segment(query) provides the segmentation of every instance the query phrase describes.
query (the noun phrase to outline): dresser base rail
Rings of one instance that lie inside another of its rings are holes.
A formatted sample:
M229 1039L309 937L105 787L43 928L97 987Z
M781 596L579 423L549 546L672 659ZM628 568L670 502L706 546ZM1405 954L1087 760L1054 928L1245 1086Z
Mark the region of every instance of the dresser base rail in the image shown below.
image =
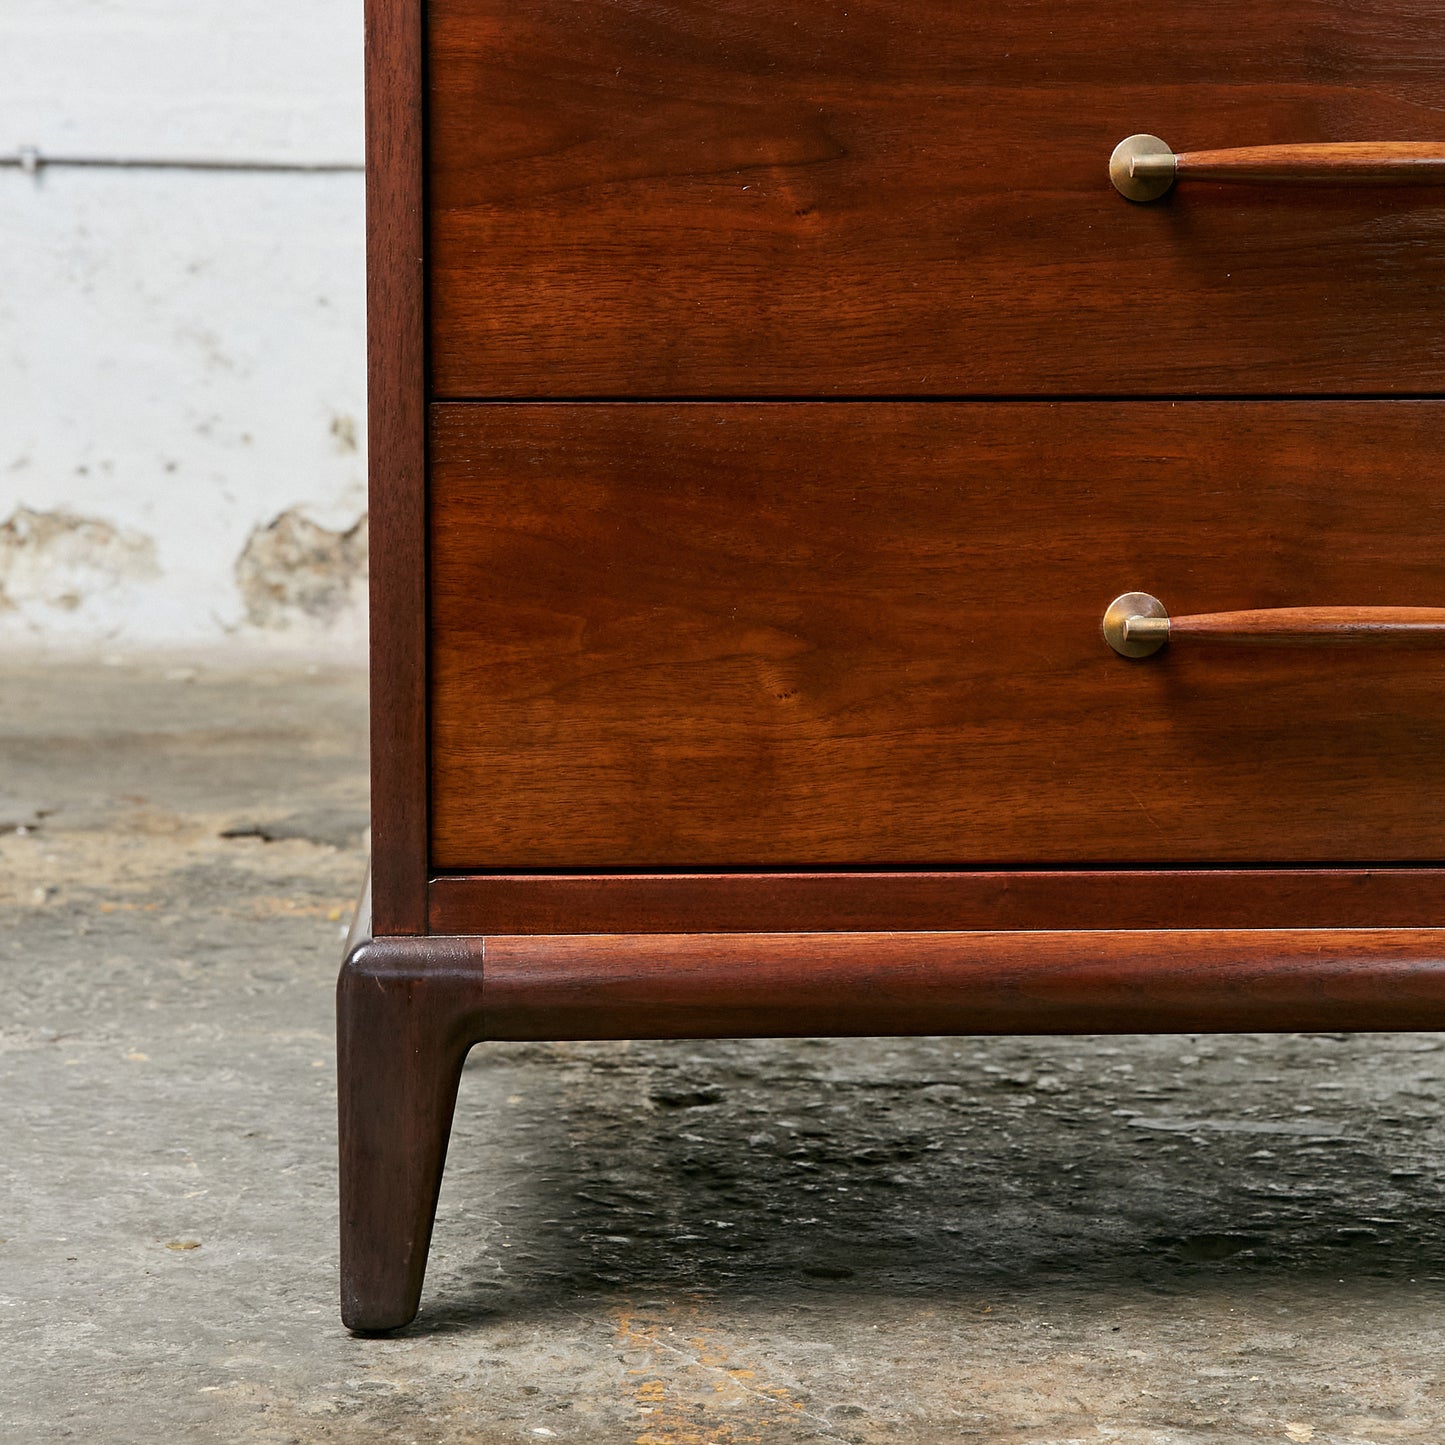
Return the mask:
M343 1319L362 1332L399 1329L417 1310L461 1067L471 1045L484 1040L1299 1031L1445 1029L1445 928L841 934L737 934L356 938L343 965L338 994Z

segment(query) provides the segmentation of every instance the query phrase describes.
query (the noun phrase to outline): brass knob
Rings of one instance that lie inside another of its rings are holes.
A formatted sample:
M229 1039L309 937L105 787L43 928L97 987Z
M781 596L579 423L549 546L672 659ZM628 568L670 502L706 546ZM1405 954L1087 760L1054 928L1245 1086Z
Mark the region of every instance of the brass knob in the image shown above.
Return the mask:
M1102 621L1103 636L1110 647L1122 656L1133 658L1147 657L1162 648L1169 639L1170 618L1162 603L1150 594L1131 592L1117 597L1107 608ZM1142 623L1155 623L1154 629L1139 630Z
M1136 134L1125 139L1116 146L1110 157L1109 177L1116 190L1129 200L1141 203L1152 201L1165 195L1174 185L1177 169L1176 158L1170 147L1158 137L1148 134Z

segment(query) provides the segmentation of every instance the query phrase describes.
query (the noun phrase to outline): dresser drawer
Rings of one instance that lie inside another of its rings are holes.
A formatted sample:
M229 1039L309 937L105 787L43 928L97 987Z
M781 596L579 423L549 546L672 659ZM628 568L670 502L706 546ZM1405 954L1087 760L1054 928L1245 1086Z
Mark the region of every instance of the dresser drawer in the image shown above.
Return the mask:
M734 0L643 6L611 0L430 0L428 156L433 393L440 397L1412 393L1445 388L1440 301L1445 282L1445 189L1183 183L1156 203L1136 206L1115 193L1106 174L1113 146L1132 132L1156 132L1180 150L1317 142L1445 142L1445 7L1413 0L1294 0L1254 5L1198 0L1143 9L1128 2L794 0L771 8Z
M445 869L584 869L1439 861L1445 853L1445 648L1256 646L1178 638L1149 658L1124 659L1103 642L1100 618L1118 593L1152 592L1175 614L1309 606L1445 606L1445 497L1437 478L1445 402L517 404L434 406L431 424L431 841L433 866Z

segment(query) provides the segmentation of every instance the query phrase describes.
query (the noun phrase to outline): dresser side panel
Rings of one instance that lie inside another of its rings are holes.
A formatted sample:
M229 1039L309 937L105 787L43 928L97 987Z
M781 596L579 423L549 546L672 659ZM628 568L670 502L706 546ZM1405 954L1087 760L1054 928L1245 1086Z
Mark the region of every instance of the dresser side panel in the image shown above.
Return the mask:
M371 762L374 929L377 936L423 934L427 929L426 562L426 364L424 246L423 14L421 0L366 0L366 65L370 535Z

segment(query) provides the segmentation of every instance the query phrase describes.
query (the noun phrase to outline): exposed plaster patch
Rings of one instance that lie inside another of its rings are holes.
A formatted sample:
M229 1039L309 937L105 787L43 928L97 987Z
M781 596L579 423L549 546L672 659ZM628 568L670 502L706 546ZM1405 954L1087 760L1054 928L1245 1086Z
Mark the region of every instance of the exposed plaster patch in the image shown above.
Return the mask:
M159 575L154 544L149 536L119 528L104 519L79 516L64 510L38 511L20 506L0 526L0 611L52 610L72 614L88 602L132 582L148 580Z
M330 624L361 601L359 591L366 574L368 547L366 515L347 531L331 531L292 508L252 532L236 564L236 577L249 623L257 627L281 631L302 624Z

